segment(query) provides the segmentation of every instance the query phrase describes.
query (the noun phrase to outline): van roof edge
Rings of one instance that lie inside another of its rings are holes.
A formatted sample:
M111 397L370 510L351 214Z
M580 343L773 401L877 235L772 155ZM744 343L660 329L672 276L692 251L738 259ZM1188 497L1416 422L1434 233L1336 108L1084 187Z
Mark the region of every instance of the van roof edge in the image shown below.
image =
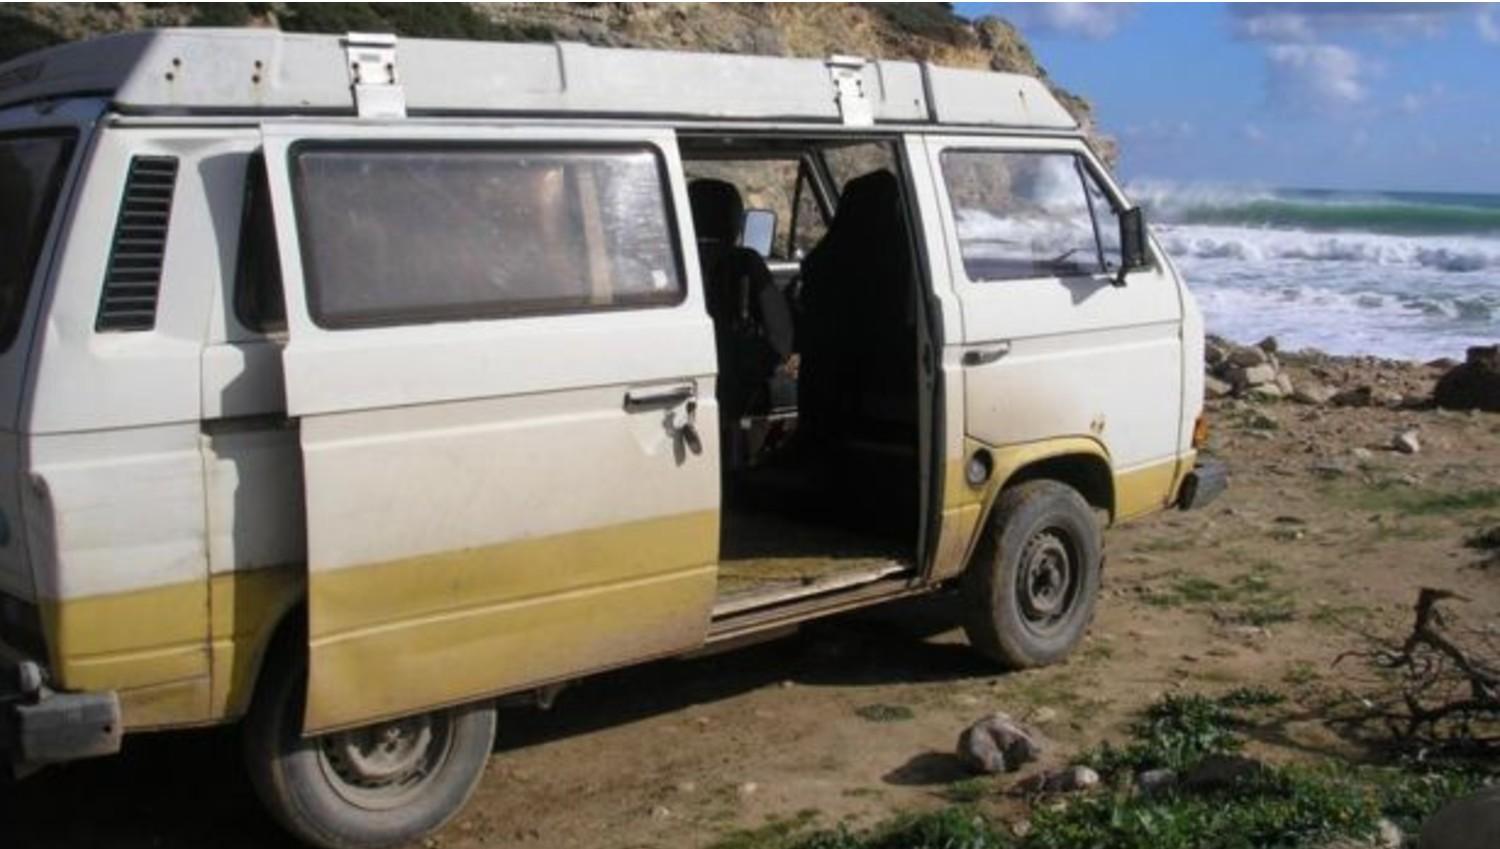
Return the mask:
M708 120L846 122L830 61L847 68L852 57L800 58L598 47L575 42L516 43L396 38L396 75L408 109L425 114L649 116L679 115ZM135 31L67 44L25 55L0 66L0 109L40 100L102 95L122 111L220 114L292 112L358 115L355 87L347 52L349 36L284 33L276 30L185 28ZM1079 125L1042 81L1025 75L944 67L907 60L868 60L858 69L863 96L875 123L986 126L1013 129L1077 130ZM663 80L693 80L693 85L663 84Z

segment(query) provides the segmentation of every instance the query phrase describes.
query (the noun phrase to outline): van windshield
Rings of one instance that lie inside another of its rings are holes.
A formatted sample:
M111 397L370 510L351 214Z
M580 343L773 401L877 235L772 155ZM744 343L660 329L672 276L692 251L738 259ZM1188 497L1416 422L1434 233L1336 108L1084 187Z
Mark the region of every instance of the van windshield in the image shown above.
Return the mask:
M0 354L9 350L22 322L34 274L76 137L70 131L0 136Z

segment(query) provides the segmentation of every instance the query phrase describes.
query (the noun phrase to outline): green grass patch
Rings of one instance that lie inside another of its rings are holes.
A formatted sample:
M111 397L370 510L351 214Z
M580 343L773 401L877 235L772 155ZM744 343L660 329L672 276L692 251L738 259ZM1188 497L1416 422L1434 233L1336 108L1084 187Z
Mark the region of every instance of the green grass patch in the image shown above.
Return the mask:
M1488 487L1458 492L1438 492L1412 485L1402 481L1385 479L1353 491L1339 490L1346 501L1361 509L1379 512L1391 512L1421 516L1446 515L1473 511L1500 509L1500 487Z
M943 797L951 802L962 804L973 804L993 794L996 789L995 780L988 776L977 776L957 781L947 786L942 792Z
M1445 802L1476 790L1495 777L1470 768L1360 766L1334 761L1311 765L1269 766L1231 788L1200 793L1181 788L1150 796L1130 791L1130 776L1141 769L1171 767L1186 775L1205 756L1238 752L1243 746L1242 732L1253 720L1250 711L1273 711L1284 701L1281 695L1265 688L1238 688L1214 699L1200 695L1170 696L1147 709L1126 747L1096 749L1083 759L1106 774L1098 790L1051 801L1030 811L1031 829L1022 837L1016 837L975 807L993 785L981 780L960 782L951 807L929 813L903 814L865 831L853 831L846 827L809 833L787 843L784 832L772 830L766 843L735 843L731 849L1185 849L1316 849L1340 842L1367 842L1375 837L1381 817L1389 818L1409 834Z
M911 708L903 705L894 705L877 703L859 707L854 710L856 715L868 721L875 722L894 722L912 720L915 715Z
M709 849L791 849L805 845L806 833L821 813L812 809L803 809L790 818L773 818L765 824L756 828L735 830L709 845Z
M1261 626L1290 621L1296 618L1297 610L1291 591L1274 586L1269 576L1282 568L1268 562L1265 569L1258 565L1249 572L1234 577L1226 584L1196 575L1176 575L1166 589L1146 588L1141 597L1143 602L1152 606L1167 608L1191 605L1208 605L1226 609L1227 617L1231 622Z

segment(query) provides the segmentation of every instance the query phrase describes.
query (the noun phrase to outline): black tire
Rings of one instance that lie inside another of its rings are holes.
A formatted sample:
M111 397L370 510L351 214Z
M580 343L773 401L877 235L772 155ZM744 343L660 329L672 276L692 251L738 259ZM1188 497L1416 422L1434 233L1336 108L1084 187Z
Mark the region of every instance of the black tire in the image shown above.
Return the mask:
M1092 508L1074 488L1052 480L1034 480L1002 491L991 513L988 528L962 578L964 627L973 648L1009 669L1019 669L1048 665L1065 659L1081 639L1092 617L1100 585L1102 533Z
M305 694L306 663L304 659L271 665L262 676L244 728L244 758L255 790L274 818L296 838L319 849L382 849L407 844L439 829L464 807L482 776L495 739L496 715L493 703L463 706L351 731L313 738L301 736ZM391 750L391 733L407 740Z

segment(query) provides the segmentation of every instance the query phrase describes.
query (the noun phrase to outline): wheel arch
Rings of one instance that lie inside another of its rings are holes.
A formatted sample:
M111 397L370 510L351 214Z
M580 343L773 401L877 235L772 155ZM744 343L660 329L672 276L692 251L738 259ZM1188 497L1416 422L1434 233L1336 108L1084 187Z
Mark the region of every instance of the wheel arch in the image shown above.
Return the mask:
M1115 491L1113 475L1107 459L1101 453L1074 452L1055 455L1036 460L1016 470L997 488L996 497L1000 491L1034 480L1049 479L1067 485L1079 492L1092 507L1106 512L1113 519L1115 512Z

